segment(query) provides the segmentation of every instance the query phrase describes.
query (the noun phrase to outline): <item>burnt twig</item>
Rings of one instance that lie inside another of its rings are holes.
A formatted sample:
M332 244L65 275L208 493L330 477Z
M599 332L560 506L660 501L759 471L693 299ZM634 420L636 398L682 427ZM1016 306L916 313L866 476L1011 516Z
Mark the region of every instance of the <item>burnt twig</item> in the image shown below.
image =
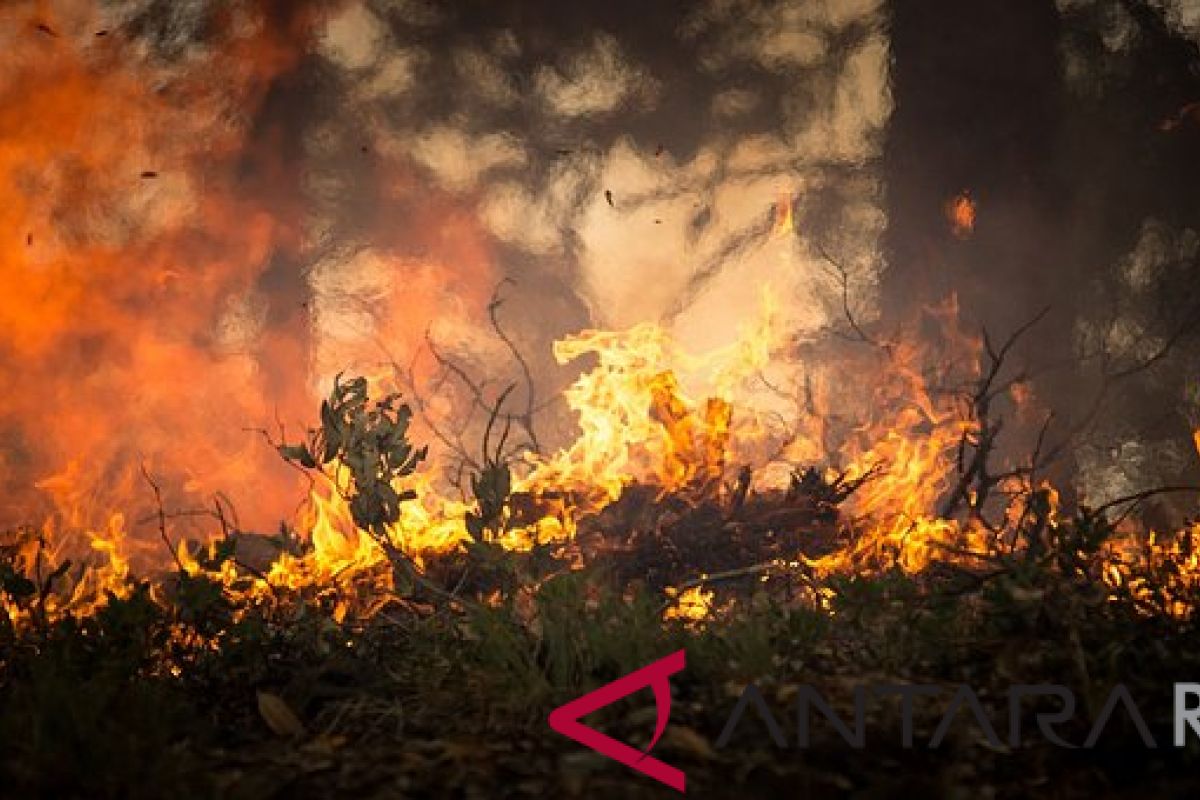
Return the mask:
M163 505L161 491L158 485L151 476L143 463L140 463L140 472L153 491L156 503L159 534L181 573L186 572L183 563L171 542L166 529L166 513Z

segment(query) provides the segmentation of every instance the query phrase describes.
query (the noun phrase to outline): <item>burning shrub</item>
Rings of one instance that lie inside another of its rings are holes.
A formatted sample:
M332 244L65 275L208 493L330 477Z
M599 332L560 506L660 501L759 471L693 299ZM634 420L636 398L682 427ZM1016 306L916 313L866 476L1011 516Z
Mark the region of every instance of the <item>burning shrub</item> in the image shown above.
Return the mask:
M361 530L368 532L383 549L394 567L398 590L411 590L413 570L408 557L392 540L388 528L399 521L402 503L417 498L416 491L403 487L404 480L413 474L428 454L427 447L416 448L407 438L413 410L395 393L389 394L369 405L367 380L359 376L343 383L340 375L335 378L331 395L320 407L321 428L309 430L308 441L300 444L281 444L278 449L282 456L307 470L320 470L348 503L354 523Z

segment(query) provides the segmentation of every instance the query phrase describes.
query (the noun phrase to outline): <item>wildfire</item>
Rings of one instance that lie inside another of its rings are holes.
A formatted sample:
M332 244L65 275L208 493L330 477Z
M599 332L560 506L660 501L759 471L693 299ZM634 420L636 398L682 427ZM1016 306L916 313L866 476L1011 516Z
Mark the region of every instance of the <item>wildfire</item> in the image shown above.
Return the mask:
M494 540L511 551L570 540L584 519L616 501L634 483L655 487L661 496L711 498L729 490L729 465L750 464L769 475L770 458L753 462L770 427L763 425L746 382L770 362L783 339L767 292L760 321L734 345L701 356L684 352L663 328L645 323L623 332L589 331L558 341L554 353L563 363L590 353L598 361L563 394L577 418L580 433L572 444L547 455L528 453L514 465L513 491L538 498L539 516L516 518L509 510ZM871 573L896 567L915 574L939 562L980 563L1011 540L1017 521L1034 513L1049 532L1060 526L1055 489L1044 483L1035 491L1012 479L1000 488L1021 500L1005 509L997 529L976 517L942 517L938 506L962 474L962 447L980 436L979 425L953 393L936 390L945 383L977 377L980 341L957 333L954 303L928 310L941 328L938 364L971 364L962 375L932 370L929 349L903 340L864 355L862 364L847 363L807 381L808 400L821 423L798 428L773 459L821 452L827 464L824 481L858 486L842 507L851 534L827 555L788 554L787 570L804 570L819 579L832 575ZM354 613L370 614L392 587L386 556L375 537L357 529L344 492L346 465L336 464L325 480L318 480L295 527L310 545L300 555L282 549L268 568L249 577L232 561L204 567L204 549L180 543L171 554L188 574L204 573L256 603L278 590L344 586L369 576L375 599L361 602ZM124 514L111 513L103 526L86 527L84 519L52 520L24 545L24 559L46 575L62 565L69 531L84 527L91 552L82 569L61 573L67 592L54 594L48 613L85 612L102 604L107 592L128 592L132 555L153 544L133 535ZM1113 593L1133 596L1147 609L1187 618L1193 609L1179 599L1200 588L1200 524L1174 536L1142 535L1131 528L1107 543L1100 578ZM393 488L416 494L386 533L392 545L410 556L420 569L430 558L460 549L472 538L465 523L472 502L446 493L428 470L417 473ZM665 616L699 623L715 614L712 589L694 587L673 597ZM43 487L63 494L59 506L88 507L80 498L67 499L75 483L65 478ZM340 598L335 613L344 618L351 606ZM774 491L768 479L759 490ZM168 519L157 520L164 535Z
M8 387L25 386L0 398L0 480L5 492L0 524L21 524L49 512L61 537L107 527L113 508L124 509L131 540L145 540L140 521L153 505L138 468L144 463L170 483L170 498L230 492L247 512L292 506L299 484L265 456L252 434L218 420L271 418L272 406L300 411L303 393L274 386L264 365L292 360L288 342L266 342L253 353L239 341L254 314L245 313L255 283L274 257L297 246L297 233L285 214L272 214L265 187L239 183L236 172L253 162L255 171L272 172L270 149L257 150L240 119L263 98L271 78L295 61L283 18L270 22L249 7L244 14L213 17L211 50L196 56L203 68L160 60L117 32L97 39L104 10L80 3L11 2L0 7L4 44L0 52L0 252L0 326L5 331L0 373ZM176 518L174 531L196 533L185 518ZM35 23L56 33L39 36Z
M270 418L278 397L291 419L308 407L307 375L288 376L299 388L284 389L272 365L305 363L304 355L283 336L255 336L255 287L279 256L299 253L304 238L288 219L304 217L278 186L243 186L234 179L241 172L277 173L273 140L255 141L240 109L258 106L271 77L295 62L294 50L273 34L265 16L217 17L202 71L151 59L117 35L93 43L94 14L77 9L46 23L63 35L15 37L0 61L0 227L9 237L0 244L0 324L6 332L0 372L12 389L0 399L5 524L41 521L10 545L45 597L44 613L88 612L129 590L130 578L173 562L187 575L210 573L232 592L257 600L277 589L338 586L368 576L378 590L393 588L378 532L358 530L345 489L348 467L340 462L316 480L290 529L307 548L283 547L267 566L250 571L210 557L221 538L266 526L236 519L232 506L265 513L293 506L305 487L254 434L213 420ZM973 564L999 548L1037 497L1047 530L1059 526L1054 488L1010 481L997 488L1019 498L991 527L976 512L948 514L939 505L964 477L963 451L978 446L985 433L954 388L978 378L982 342L958 332L954 303L928 311L940 333L934 346L911 333L818 363L789 364L795 343L768 288L759 317L732 345L699 354L686 351L662 324L643 323L621 331L585 330L553 343L558 364L595 360L561 395L579 431L551 453L525 452L511 463L511 494L534 499L525 514L506 506L486 536L510 551L571 541L586 521L638 485L690 503L728 498L735 469L758 477L755 492L782 492L795 469L808 466L829 485L856 485L841 507L838 546L820 556L788 552L786 563L820 578L898 568L914 574L942 561ZM1193 610L1175 599L1200 586L1200 525L1174 536L1129 531L1106 545L1104 585L1182 618ZM436 477L446 464L436 463L390 488L411 495L382 542L409 556L418 569L474 540L466 522L475 502ZM415 275L381 291L395 311L376 333L405 348L421 337L426 321L407 304L436 307L447 292L428 264L404 263ZM489 263L467 213L448 204L417 203L428 239L455 239L447 256L465 272ZM676 596L667 616L699 621L712 613L714 592L696 586ZM962 240L974 234L977 204L965 190L944 206L952 233ZM788 190L773 207L772 237L795 234L794 195ZM42 4L14 3L0 10L5 29L20 29ZM320 301L313 312L291 310L303 329L337 314ZM1015 383L1009 392L1020 416L1037 405L1028 386ZM198 508L183 502L229 491L242 501ZM384 254L353 262L365 272L396 265ZM764 378L766 369L787 365L782 387ZM342 351L328 341L316 360L335 361ZM416 191L395 175L384 194ZM15 620L27 613L5 599L4 608ZM479 281L459 293L480 300ZM99 208L116 209L107 221L97 222ZM166 496L150 475L165 475Z

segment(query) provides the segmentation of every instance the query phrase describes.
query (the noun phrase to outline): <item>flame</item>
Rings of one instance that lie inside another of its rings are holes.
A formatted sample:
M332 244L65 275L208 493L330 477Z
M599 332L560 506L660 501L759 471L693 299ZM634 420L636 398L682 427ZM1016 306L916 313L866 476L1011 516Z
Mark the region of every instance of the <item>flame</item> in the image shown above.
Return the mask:
M555 342L554 355L562 364L592 353L599 364L564 391L564 398L578 419L580 434L572 444L545 458L530 458L531 471L517 484L519 490L537 493L549 490L573 494L579 511L595 510L620 497L625 487L635 482L653 485L665 493L699 485L710 485L721 477L731 445L738 437L751 438L756 427L753 415L734 419L734 399L741 383L767 364L782 334L772 293L765 290L759 320L734 344L700 356L683 352L662 327L646 323L620 333L589 331ZM702 406L685 390L681 376L700 386L706 396Z
M142 464L164 479L170 505L222 491L231 492L251 519L271 519L275 510L293 505L297 484L243 428L271 419L275 407L300 413L308 398L272 382L264 365L291 357L294 345L268 341L256 350L238 338L247 326L242 314L272 256L298 245L298 234L285 215L272 215L268 190L236 181L239 162L270 169L270 148L257 151L241 119L262 100L272 78L292 65L297 53L283 41L292 31L282 18L269 25L261 8L212 18L212 49L195 55L202 65L161 60L118 32L97 39L103 11L84 4L14 2L0 7L0 26L6 33L0 59L0 239L0 326L5 332L0 371L9 390L0 401L0 483L5 488L0 524L15 524L47 514L57 516L56 535L76 538L88 529L106 530L113 508L124 508L129 528L137 528L154 503L138 472ZM35 23L56 32L37 36Z
M1194 523L1180 531L1165 535L1155 531L1146 532L1131 528L1105 544L1101 578L1112 591L1110 599L1121 593L1131 596L1146 614L1165 614L1176 619L1185 620L1193 617L1197 609L1184 598L1194 598L1200 591L1200 523Z
M940 562L981 563L1034 505L1047 531L1061 527L1055 487L1043 482L1035 489L1012 482L1000 488L1026 499L1006 509L999 527L989 529L973 516L962 519L939 516L939 505L962 472L960 449L980 435L979 425L954 394L937 388L978 378L980 341L957 331L957 305L952 301L926 312L939 329L937 357L914 337L862 352L861 361L822 367L807 386L820 423L797 431L790 452L822 453L829 463L841 463L842 480L868 478L843 506L850 536L842 546L818 558L799 553L780 568L806 569L818 578L835 574L873 573L895 567L914 574ZM544 457L528 456L517 468L516 490L540 497L541 518L512 523L497 535L502 546L517 550L571 539L583 517L612 503L634 482L655 486L661 493L712 497L728 463L754 451L765 431L744 388L745 380L770 363L782 340L770 293L766 293L762 317L735 345L700 355L684 352L663 328L644 324L623 332L589 331L558 341L555 354L564 362L589 354L598 361L565 392L581 431L572 444ZM339 464L314 485L298 526L312 545L301 556L283 552L265 573L248 580L228 561L211 576L252 603L277 591L364 585L372 590L355 613L368 614L387 599L393 577L378 541L355 526L344 492L350 474ZM1127 529L1105 545L1096 575L1112 593L1133 596L1148 612L1187 618L1194 612L1187 598L1200 589L1200 523L1170 537ZM391 545L409 554L420 569L432 555L454 551L470 539L464 521L471 503L447 496L427 470L407 478L395 489L415 491L418 499L404 505L401 519L386 531ZM109 592L128 592L132 553L142 546L121 514L112 513L103 526L85 528L93 557L62 598L56 597L50 613L96 609ZM715 591L694 586L673 596L664 618L698 624L713 615ZM82 518L48 522L24 557L59 564L61 554L44 551L44 543L67 541L53 525L83 526ZM71 476L45 483L44 490L63 494L63 507L86 507ZM205 568L188 548L179 546L174 554L185 571L195 575ZM342 619L351 611L352 601L340 595L333 613ZM815 602L827 603L828 589L813 588ZM25 612L5 603L14 620ZM1018 403L1033 403L1027 393L1018 392Z
M394 279L378 293L379 325L347 344L331 332L340 322L300 269L309 248L304 172L283 161L288 131L265 102L278 80L299 65L331 4L249 2L211 13L203 39L183 57L167 56L112 21L102 3L13 1L0 7L0 261L1 376L11 389L0 400L0 529L45 519L46 557L86 559L90 576L103 552L125 561L85 593L120 584L119 573L157 571L170 552L156 532L156 507L166 510L172 550L184 539L207 540L215 534L207 514L215 495L240 531L269 530L292 515L307 483L279 460L255 429L308 418L320 382L352 362L378 357L378 338L403 354L420 344L434 309L483 304L494 282L482 227L465 202L429 190L403 158L379 156L380 214L371 238L379 269ZM356 536L335 491L317 490L297 526L317 542L317 563L287 566L319 576L368 568L371 543ZM417 551L456 540L454 503L412 509L395 537ZM391 209L410 206L413 223L398 230ZM275 290L289 263L295 288ZM119 538L111 527L117 514L123 521ZM341 257L328 272L347 266Z
M675 594L672 598L671 605L667 607L663 615L665 620L677 620L694 625L705 621L712 613L715 593L710 589L700 586L693 586Z

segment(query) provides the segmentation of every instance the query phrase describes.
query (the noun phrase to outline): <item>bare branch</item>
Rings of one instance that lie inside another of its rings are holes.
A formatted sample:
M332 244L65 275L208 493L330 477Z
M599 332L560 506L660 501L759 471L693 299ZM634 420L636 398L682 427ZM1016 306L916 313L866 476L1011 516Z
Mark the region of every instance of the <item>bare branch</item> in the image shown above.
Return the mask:
M497 313L503 302L499 295L500 289L505 283L516 283L510 278L505 278L496 288L488 308L489 317L493 328L496 334L504 343L518 364L522 372L526 388L526 405L525 410L519 421L528 436L534 452L540 452L541 448L533 424L533 417L535 405L535 386L531 370L524 356L504 330L499 321Z
M161 537L181 573L185 571L184 566L169 538L166 528L166 515L164 510L160 488L150 475L143 462L139 465L141 473L153 492L156 501L157 509L158 529Z
M849 294L849 273L845 266L837 259L832 256L819 241L813 240L811 244L821 257L836 271L840 284L843 313L851 329L857 336L860 341L876 347L886 348L882 343L867 334L856 319L850 307Z

